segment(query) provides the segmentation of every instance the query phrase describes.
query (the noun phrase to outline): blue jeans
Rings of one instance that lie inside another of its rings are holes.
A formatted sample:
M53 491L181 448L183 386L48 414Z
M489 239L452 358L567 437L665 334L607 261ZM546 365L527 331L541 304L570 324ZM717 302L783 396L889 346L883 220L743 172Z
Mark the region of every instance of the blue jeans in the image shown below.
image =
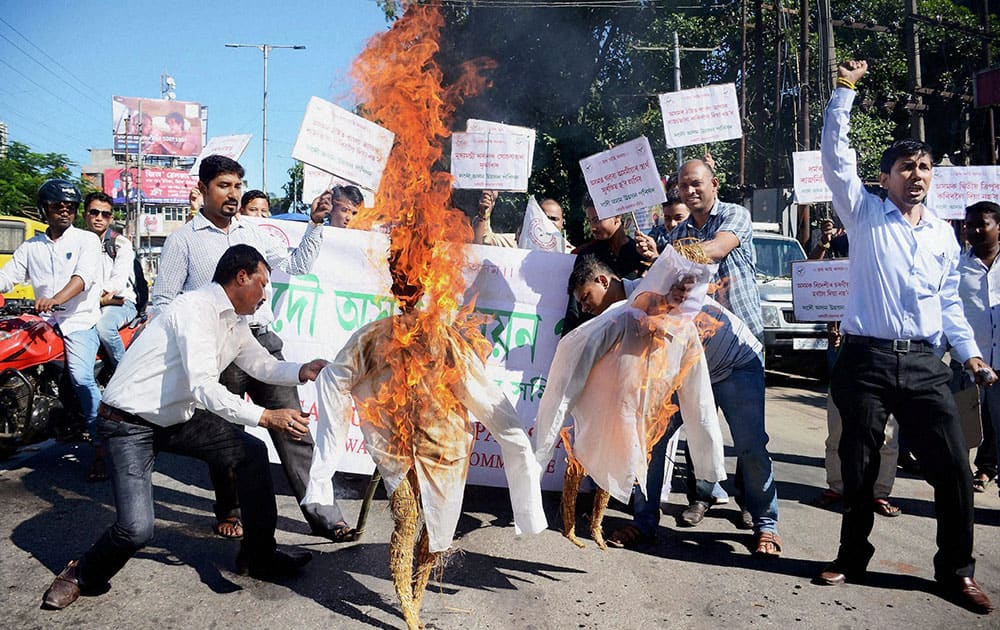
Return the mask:
M156 453L163 451L194 457L210 463L232 466L237 472L239 495L244 517L243 549L252 559L267 559L275 549L276 504L265 444L235 426L203 410L196 412L189 421L168 427L99 418L99 428L105 441L117 511L116 521L80 560L78 574L83 588L99 588L119 571L132 556L154 537L154 504L151 480Z
M100 342L96 328L91 328L63 336L66 367L68 371L94 446L100 446L100 440L96 426L97 410L102 397L96 381L94 369Z
M126 300L122 305L109 305L101 308L101 315L96 327L100 342L107 353L111 368L116 368L125 353L125 348L119 333L120 328L135 318L137 312L135 304Z

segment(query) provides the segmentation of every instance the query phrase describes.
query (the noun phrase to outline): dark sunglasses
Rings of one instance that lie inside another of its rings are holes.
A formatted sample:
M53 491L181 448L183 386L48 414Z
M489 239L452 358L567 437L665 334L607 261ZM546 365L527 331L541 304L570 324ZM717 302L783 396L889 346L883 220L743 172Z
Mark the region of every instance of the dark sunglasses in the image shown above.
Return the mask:
M106 219L110 219L114 216L112 211L106 211L91 209L87 212L89 216L94 217L101 216Z

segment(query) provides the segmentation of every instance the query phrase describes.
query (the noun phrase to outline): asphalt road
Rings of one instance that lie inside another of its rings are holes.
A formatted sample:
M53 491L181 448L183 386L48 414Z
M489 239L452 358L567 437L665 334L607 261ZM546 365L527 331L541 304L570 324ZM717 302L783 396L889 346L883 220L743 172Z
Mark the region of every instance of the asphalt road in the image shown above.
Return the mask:
M780 500L780 529L785 551L780 560L756 560L750 554L751 534L734 528L735 505L714 507L698 528L680 529L674 519L684 508L684 494L675 491L665 509L657 541L636 550L599 550L590 542L580 550L558 535L558 495L545 495L551 529L535 537L514 538L505 491L470 487L455 546L442 569L436 570L423 605L422 622L432 628L886 628L1000 628L1000 612L980 617L943 600L934 590L932 560L935 536L931 488L921 480L902 475L893 494L905 514L894 519L878 518L872 540L877 548L868 585L816 586L809 582L835 554L840 521L838 512L812 507L809 502L824 486L825 390L813 380L771 377L768 390L768 426ZM41 595L66 562L82 553L114 519L111 486L83 482L89 459L88 446L50 443L0 463L0 534L6 542L0 558L0 586L4 590L2 628L404 628L390 580L387 560L391 520L382 491L377 495L363 540L339 546L311 536L286 488L280 487L278 543L314 550L315 558L302 574L282 584L264 583L232 573L238 544L213 537L212 495L203 463L162 455L154 473L157 538L117 575L108 594L82 598L62 612L40 610ZM986 494L976 495L977 580L1000 604L1000 499L993 485ZM342 503L349 514L357 514L366 478L344 479L350 498ZM628 514L611 508L605 521L606 532L627 522Z

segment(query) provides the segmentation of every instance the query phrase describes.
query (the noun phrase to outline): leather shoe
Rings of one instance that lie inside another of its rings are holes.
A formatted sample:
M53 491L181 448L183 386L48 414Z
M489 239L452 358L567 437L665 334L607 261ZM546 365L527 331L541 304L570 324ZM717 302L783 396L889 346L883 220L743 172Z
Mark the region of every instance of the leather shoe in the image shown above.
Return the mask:
M855 582L862 581L866 572L862 570L856 572L847 570L838 560L834 560L824 568L822 572L814 579L814 583L821 585L832 586L838 586L843 584L848 581Z
M271 555L262 559L252 559L242 548L236 559L236 572L240 575L248 575L257 579L268 581L274 581L289 577L310 562L313 555L307 551L290 551L274 550Z
M993 610L993 606L989 598L981 589L973 577L956 577L939 583L946 594L956 603L966 609L979 614L988 614Z
M78 599L81 593L81 589L77 575L77 560L72 560L55 579L43 596L43 608L58 610L64 609Z
M735 524L738 530L750 530L754 529L754 519L748 510L742 508L740 515Z
M710 507L708 503L701 501L696 501L688 506L688 508L683 511L679 518L679 524L689 527L693 527L699 524L703 520L706 513Z

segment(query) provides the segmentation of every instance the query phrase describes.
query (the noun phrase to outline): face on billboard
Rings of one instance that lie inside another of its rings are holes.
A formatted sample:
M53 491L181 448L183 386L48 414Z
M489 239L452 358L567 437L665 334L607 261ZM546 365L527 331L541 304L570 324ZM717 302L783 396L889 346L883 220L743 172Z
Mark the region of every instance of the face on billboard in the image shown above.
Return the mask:
M136 154L141 150L144 155L156 156L197 157L202 150L202 131L201 108L198 103L166 100L113 96L114 137L114 152L118 154Z

